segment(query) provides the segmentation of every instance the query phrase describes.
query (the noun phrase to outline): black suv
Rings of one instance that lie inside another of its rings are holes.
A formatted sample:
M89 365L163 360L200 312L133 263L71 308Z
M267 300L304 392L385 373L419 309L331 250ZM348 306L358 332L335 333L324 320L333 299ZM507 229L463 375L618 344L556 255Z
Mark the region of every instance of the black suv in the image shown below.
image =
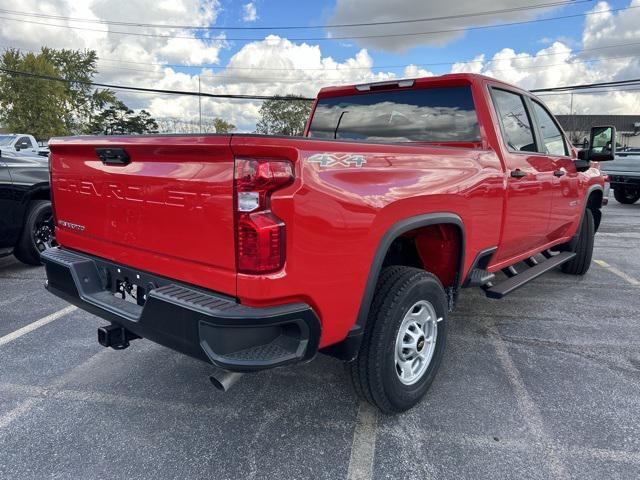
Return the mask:
M0 152L0 256L8 255L12 253L22 262L32 265L40 265L40 253L55 244L53 233L53 219L50 192L48 162L46 157L35 155L30 157L20 156L11 156L10 152L4 155Z

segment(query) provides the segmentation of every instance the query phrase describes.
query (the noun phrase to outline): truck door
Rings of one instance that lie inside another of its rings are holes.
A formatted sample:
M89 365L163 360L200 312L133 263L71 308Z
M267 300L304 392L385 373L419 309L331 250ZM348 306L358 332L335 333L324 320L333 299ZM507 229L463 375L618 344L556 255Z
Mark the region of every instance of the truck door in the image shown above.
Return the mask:
M530 111L524 97L516 92L491 87L491 94L496 112L498 116L504 145L502 151L507 170L507 189L502 232L496 260L500 262L541 247L546 243L552 199L553 173L556 165L548 156L538 153L536 134Z
M13 246L14 226L14 211L17 203L14 199L13 188L10 174L6 164L0 156L0 254L4 253L2 250Z
M538 135L541 141L541 151L548 155L554 166L552 206L549 218L549 227L547 235L547 241L552 241L566 236L567 230L572 227L579 216L580 205L578 188L579 184L578 173L573 160L570 156L568 147L564 136L555 119L542 104L532 99L531 103L534 116L538 129Z

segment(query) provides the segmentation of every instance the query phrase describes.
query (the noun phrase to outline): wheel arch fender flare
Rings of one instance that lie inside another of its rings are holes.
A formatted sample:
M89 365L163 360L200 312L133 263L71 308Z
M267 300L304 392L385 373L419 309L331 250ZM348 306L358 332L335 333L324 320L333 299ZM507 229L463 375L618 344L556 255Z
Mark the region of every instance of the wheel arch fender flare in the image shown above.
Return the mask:
M595 184L590 186L587 190L585 194L584 207L581 216L579 226L582 222L587 209L596 210L600 210L602 206L602 201L604 193L604 189L600 184ZM591 200L592 196L599 194L601 200L598 204L596 208L593 208ZM595 222L595 229L597 232L600 222L600 215L598 212L597 218L594 218ZM594 217L596 216L596 212L594 212Z
M454 287L456 290L461 286L464 267L466 235L464 224L460 216L451 212L435 212L406 218L390 226L380 240L374 254L362 297L355 327L363 331L369 312L378 279L382 269L383 262L390 247L394 240L405 233L423 227L441 224L447 224L454 225L459 230L460 238L459 252L456 278Z
M27 205L33 200L51 200L51 188L49 182L41 182L32 185L25 193L22 199L22 204Z
M357 318L347 337L341 342L322 349L322 353L332 356L344 361L351 361L357 357L373 298L375 290L385 257L393 241L401 235L414 229L441 224L447 224L454 225L459 230L460 239L458 263L454 288L459 289L462 283L465 257L466 239L464 224L460 216L451 212L435 212L406 218L390 226L380 240L373 257L361 300Z
M21 207L20 218L20 231L19 235L20 237L23 233L28 214L30 210L30 202L37 200L47 200L51 201L51 191L49 182L42 182L33 185L25 192L20 202Z

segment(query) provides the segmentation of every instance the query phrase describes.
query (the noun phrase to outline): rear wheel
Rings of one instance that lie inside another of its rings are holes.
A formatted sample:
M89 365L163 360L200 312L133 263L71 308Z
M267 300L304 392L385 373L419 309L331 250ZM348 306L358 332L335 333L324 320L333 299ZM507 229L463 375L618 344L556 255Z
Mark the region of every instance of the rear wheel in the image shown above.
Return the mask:
M595 230L594 218L590 209L587 209L584 214L579 233L577 244L575 250L576 255L571 261L567 262L562 265L562 272L575 275L584 275L589 269L591 263L593 250Z
M46 200L39 200L31 202L20 239L13 252L16 258L22 262L31 265L41 265L40 254L49 248L55 246L53 216L51 202Z
M430 386L439 368L444 352L447 329L447 301L445 292L440 282L434 275L419 269L401 266L386 268L380 276L368 319L364 337L358 357L348 365L355 390L359 395L385 413L401 412L410 408L420 401Z
M640 199L640 189L633 189L621 187L614 189L614 196L616 200L620 203L625 204L633 204Z

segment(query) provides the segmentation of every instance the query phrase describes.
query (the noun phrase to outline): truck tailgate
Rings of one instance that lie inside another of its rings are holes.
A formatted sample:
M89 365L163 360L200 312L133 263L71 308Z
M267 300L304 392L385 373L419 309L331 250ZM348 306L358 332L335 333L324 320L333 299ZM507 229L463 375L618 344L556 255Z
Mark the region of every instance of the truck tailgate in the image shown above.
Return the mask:
M600 168L604 173L619 174L628 174L640 177L640 154L622 154L616 153L615 160L611 161L603 162L600 164Z
M57 223L57 239L62 246L95 255L118 263L233 295L236 290L233 201L233 156L229 146L230 136L198 136L82 137L55 139L50 142L52 187ZM122 149L129 158L124 164L105 163L98 155L96 148Z

